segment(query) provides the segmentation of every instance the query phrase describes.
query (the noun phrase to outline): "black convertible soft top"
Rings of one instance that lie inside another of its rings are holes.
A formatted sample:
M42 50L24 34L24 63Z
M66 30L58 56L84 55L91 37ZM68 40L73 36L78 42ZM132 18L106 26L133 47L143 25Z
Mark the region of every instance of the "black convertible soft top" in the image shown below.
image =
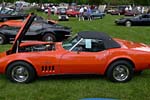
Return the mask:
M90 39L95 39L102 40L104 43L106 49L115 48L120 48L121 47L119 43L118 43L105 33L101 32L93 31L81 31L83 32L79 32L78 35L79 38Z

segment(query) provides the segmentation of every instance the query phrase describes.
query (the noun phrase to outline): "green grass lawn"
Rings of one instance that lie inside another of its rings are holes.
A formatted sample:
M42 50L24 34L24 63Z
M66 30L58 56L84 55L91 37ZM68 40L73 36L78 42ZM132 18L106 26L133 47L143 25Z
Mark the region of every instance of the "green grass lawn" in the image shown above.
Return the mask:
M104 77L102 76L86 76L66 77L58 76L54 77L54 76L38 78L33 82L29 84L22 84L12 83L8 80L7 79L5 75L0 75L0 100L78 100L82 98L116 98L122 100L150 100L150 93L149 95L150 87L150 71L145 71L140 75L135 75L133 79L129 82L125 83L113 83L109 81ZM58 23L67 26L72 27L73 31L73 35L80 31L88 30L101 31L106 33L116 38L120 38L137 42L142 42L148 44L150 44L150 27L137 26L133 27L115 26L114 21L115 19L120 17L122 16L114 16L106 15L105 19L101 19L90 21L79 21L75 18L71 18L70 21L62 22ZM11 45L12 44L8 44L6 45L0 45L0 52L7 50L8 50ZM43 16L45 16L45 14L39 13L37 13ZM58 18L54 16L51 18L55 19Z

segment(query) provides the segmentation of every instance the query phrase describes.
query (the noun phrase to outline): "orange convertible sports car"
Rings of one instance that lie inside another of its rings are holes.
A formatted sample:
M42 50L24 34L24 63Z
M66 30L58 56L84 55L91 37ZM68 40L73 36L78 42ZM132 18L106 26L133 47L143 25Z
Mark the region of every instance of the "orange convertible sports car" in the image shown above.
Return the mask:
M68 42L64 43L42 42L38 41L22 42L22 39L29 28L31 24L34 19L35 15L29 15L26 22L24 24L16 36L14 43L11 49L5 52L0 54L0 73L5 74L10 80L14 82L25 83L31 82L37 76L57 75L72 74L95 74L106 75L109 80L116 82L126 82L132 79L134 72L139 72L145 69L150 68L150 60L146 60L150 58L150 47L144 44L139 43L135 43L124 40L118 39L113 39L107 35L103 33L99 32L94 32L86 31L78 33L77 36Z

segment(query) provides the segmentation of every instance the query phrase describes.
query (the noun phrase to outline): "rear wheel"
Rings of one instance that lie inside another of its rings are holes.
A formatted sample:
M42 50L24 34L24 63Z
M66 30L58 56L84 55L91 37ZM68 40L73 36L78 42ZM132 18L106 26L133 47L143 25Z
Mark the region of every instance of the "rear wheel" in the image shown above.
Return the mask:
M107 78L112 81L115 82L126 82L132 79L133 75L133 67L128 61L122 60L118 60L120 61L117 61L111 64L108 69L106 75L107 73Z
M45 41L49 42L52 41L52 42L56 41L56 39L54 35L49 33L47 33L43 36L42 40Z
M6 42L6 37L2 34L0 34L0 44L5 44Z
M31 65L25 62L21 61L16 61L18 62L15 62L9 65L6 71L6 74L9 80L11 80L13 82L24 83L28 83L32 81L35 77L35 71Z

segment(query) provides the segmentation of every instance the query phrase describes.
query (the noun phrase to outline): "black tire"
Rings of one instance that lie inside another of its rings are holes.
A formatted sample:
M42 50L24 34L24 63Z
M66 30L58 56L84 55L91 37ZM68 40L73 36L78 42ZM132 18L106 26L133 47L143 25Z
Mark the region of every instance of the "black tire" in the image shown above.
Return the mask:
M28 83L34 80L36 75L36 73L33 67L29 64L25 62L21 61L17 61L9 65L6 71L6 75L10 81L20 83Z
M3 44L7 43L6 42L6 37L2 34L0 34L0 45Z
M126 82L131 80L133 76L133 71L134 73L133 68L133 67L130 63L130 62L123 60L120 60L116 61L110 65L108 69L106 74L108 79L111 81L116 82Z
M132 22L130 21L126 21L125 24L126 27L131 27L132 26Z
M52 42L50 41L55 42L56 40L56 39L54 35L49 33L47 33L43 35L42 39L43 41Z

